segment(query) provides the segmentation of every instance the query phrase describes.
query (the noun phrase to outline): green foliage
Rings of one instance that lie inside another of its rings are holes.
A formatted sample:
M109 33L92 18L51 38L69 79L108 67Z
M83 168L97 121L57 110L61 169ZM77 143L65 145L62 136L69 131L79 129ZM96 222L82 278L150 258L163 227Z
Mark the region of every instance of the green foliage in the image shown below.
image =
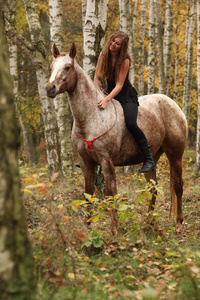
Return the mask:
M17 2L16 15L16 28L19 34L23 35L27 33L28 31L28 25L26 17L25 9L23 3L23 1L22 0L18 0Z
M103 236L101 232L93 231L91 237L88 238L83 244L81 248L82 250L85 246L86 247L88 248L92 246L96 248L101 248L103 245L104 241Z
M85 194L80 197L83 186L80 173L74 173L74 178L69 178L63 182L57 173L49 180L47 168L33 168L29 165L21 165L20 170L26 215L29 227L29 235L32 242L36 272L38 280L38 299L66 300L66 294L68 299L139 299L199 299L200 287L200 257L198 236L200 223L199 216L199 193L194 194L193 191L198 190L198 180L194 175L194 151L187 150L184 158L185 174L185 186L183 202L184 225L181 232L176 230L175 223L169 219L169 182L164 177L168 176L166 158L162 158L158 168L159 177L166 180L157 186L152 182L146 185L143 177L139 174L125 177L123 173L117 172L117 179L118 189L124 190L121 194L100 200L94 195ZM117 210L119 218L119 226L118 235L113 237L110 230L110 217L109 212L113 207ZM155 209L152 213L148 213L150 194L152 188L157 189L158 194ZM91 225L86 225L89 212ZM130 192L133 188L136 192ZM80 185L81 191L77 190Z

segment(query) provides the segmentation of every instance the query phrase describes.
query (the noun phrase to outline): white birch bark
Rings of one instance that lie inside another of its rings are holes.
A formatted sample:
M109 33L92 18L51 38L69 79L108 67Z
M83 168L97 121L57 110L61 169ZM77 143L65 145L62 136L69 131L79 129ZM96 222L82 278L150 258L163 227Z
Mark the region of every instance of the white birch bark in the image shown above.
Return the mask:
M131 17L130 10L130 1L128 0L119 0L119 5L120 21L120 30L126 32L128 34L129 32L130 22L131 24L130 19L130 15Z
M135 44L135 40L137 28L138 10L138 1L140 0L135 0L134 6L134 10L133 17L131 33L130 33L132 37L131 42L131 48L132 46L131 53L131 61L132 59L130 70L130 76L129 74L130 81L134 86L135 84L135 71L136 73L135 66L136 57Z
M154 6L154 0L149 0L149 41L148 60L148 94L153 94L154 92L155 73L155 20L154 15L155 17Z
M45 85L49 78L49 68L48 57L44 43L44 39L39 21L38 15L36 11L35 1L31 0L23 0L26 12L26 15L31 35L31 40L35 47L34 48L35 51L32 52L32 59L34 64L36 68L36 74L39 94L40 96L43 115L43 119L45 131L45 137L47 157L47 161L49 166L49 170L51 174L59 170L59 156L56 131L57 133L57 127L54 108L52 100L47 97L45 89Z
M197 0L197 71L198 89L198 98L197 117L197 128L196 145L196 175L199 176L200 172L200 0Z
M73 151L71 139L71 122L72 118L70 110L69 103L67 97L67 93L64 93L57 96L53 100L55 109L58 128L60 149L60 157L62 173L65 175L71 170L73 170ZM62 0L49 0L49 9L50 31L51 45L56 44L61 51L64 51L63 47L64 43L63 20L63 13Z
M164 32L164 41L163 54L164 64L166 87L166 93L168 96L169 92L169 82L171 70L171 63L172 43L172 38L173 30L172 17L173 13L172 8L173 0L167 0L166 3L165 23Z
M139 67L138 72L139 70L139 77L138 88L138 92L139 96L144 95L144 43L145 33L146 15L146 0L142 0L141 17L140 31L139 46L138 53Z
M156 35L157 53L157 58L158 70L159 88L159 93L164 94L165 94L165 81L164 70L163 51L163 37L162 39L163 34L163 30L162 23L160 6L160 2L159 1L156 3L155 10L155 29Z
M130 0L119 0L119 4L120 20L120 30L123 31L129 35L129 45L128 50L131 58L132 58L134 54L133 51L134 49L132 45L133 45L134 41L134 35L132 29L132 1ZM133 75L133 64L131 64L129 74L129 78L132 83Z
M10 73L13 78L14 86L13 90L15 98L15 108L17 113L18 101L18 76L17 57L17 46L15 42L12 40L10 38L8 43L9 49L9 59L10 69ZM8 0L8 19L10 23L14 26L16 26L16 0Z
M176 18L175 16L175 31L174 29L175 37L175 63L174 80L174 90L173 99L176 103L177 102L178 92L177 88L178 82L178 75L179 59L179 48L178 31L178 15L179 17L178 13ZM177 7L179 7L180 3L181 0L179 0L177 3Z
M105 33L106 24L107 18L107 12L108 0L87 0L87 6L84 25L83 29L84 47L84 51L83 68L87 74L93 77L98 57L101 51L102 44Z
M49 12L50 30L50 34L51 44L56 43L57 46L61 51L63 46L64 41L63 22L63 13L62 0L49 0Z
M9 39L8 41L9 55L9 63L10 73L13 79L13 84L14 102L16 114L17 116L18 106L18 100L19 102L18 95L18 75L17 56L17 45L13 40ZM16 1L10 0L8 0L8 4L9 8L8 13L8 20L12 26L16 26L16 20L15 22L16 14Z
M9 39L8 43L9 51L9 57L10 73L13 79L14 86L13 88L14 98L15 108L16 114L21 126L24 144L27 155L28 161L30 163L35 163L35 157L34 152L35 154L35 150L33 147L32 143L29 142L30 132L27 131L23 123L23 118L19 115L18 110L19 99L18 84L18 77L17 50L17 46L14 40ZM15 27L16 25L16 6L17 1L15 0L8 0L8 19L11 25Z
M185 67L184 82L183 103L183 107L182 109L185 115L188 122L189 123L190 102L191 92L192 75L193 63L193 35L195 26L196 12L196 0L192 0L192 4L191 11L188 23L187 22L188 26L186 29L187 34L186 35L187 38L185 50Z

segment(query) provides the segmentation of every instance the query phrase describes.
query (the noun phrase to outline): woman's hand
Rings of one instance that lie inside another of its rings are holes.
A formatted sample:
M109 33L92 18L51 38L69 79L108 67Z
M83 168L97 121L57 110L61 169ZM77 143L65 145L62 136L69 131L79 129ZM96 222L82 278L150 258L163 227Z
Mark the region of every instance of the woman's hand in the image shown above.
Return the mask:
M98 107L101 109L105 109L109 101L107 98L108 97L104 98L98 101Z

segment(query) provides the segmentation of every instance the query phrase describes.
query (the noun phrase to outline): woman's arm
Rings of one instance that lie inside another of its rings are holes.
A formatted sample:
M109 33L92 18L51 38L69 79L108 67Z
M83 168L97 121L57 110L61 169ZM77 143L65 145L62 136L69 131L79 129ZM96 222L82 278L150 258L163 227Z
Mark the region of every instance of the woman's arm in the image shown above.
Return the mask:
M125 81L129 68L129 59L125 59L122 64L118 77L115 88L112 90L110 94L109 94L103 99L98 102L98 106L101 108L105 108L106 107L108 102L112 99L116 97L115 96L119 94L120 90L121 91Z

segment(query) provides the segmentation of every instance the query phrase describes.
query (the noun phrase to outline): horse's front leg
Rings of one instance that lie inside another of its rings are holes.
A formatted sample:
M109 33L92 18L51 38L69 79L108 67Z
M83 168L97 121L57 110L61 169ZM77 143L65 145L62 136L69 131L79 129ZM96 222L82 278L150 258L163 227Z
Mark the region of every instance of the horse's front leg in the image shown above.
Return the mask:
M80 166L84 177L85 183L85 193L92 195L93 195L94 191L95 172L95 168L96 166L93 162L89 160L83 159L80 156L79 158ZM91 204L88 199L87 211L88 215L86 219L87 225L90 225L91 221L90 222L91 214Z
M85 193L87 193L93 195L94 191L95 172L95 170L96 164L92 161L85 158L82 158L80 155L79 157L79 161L82 172L84 177L85 183Z
M114 196L115 180L115 169L112 161L110 160L112 159L104 159L101 164L102 169L106 186L106 196ZM116 235L117 233L118 221L118 217L116 209L112 208L110 212L111 214L111 231L113 235Z

